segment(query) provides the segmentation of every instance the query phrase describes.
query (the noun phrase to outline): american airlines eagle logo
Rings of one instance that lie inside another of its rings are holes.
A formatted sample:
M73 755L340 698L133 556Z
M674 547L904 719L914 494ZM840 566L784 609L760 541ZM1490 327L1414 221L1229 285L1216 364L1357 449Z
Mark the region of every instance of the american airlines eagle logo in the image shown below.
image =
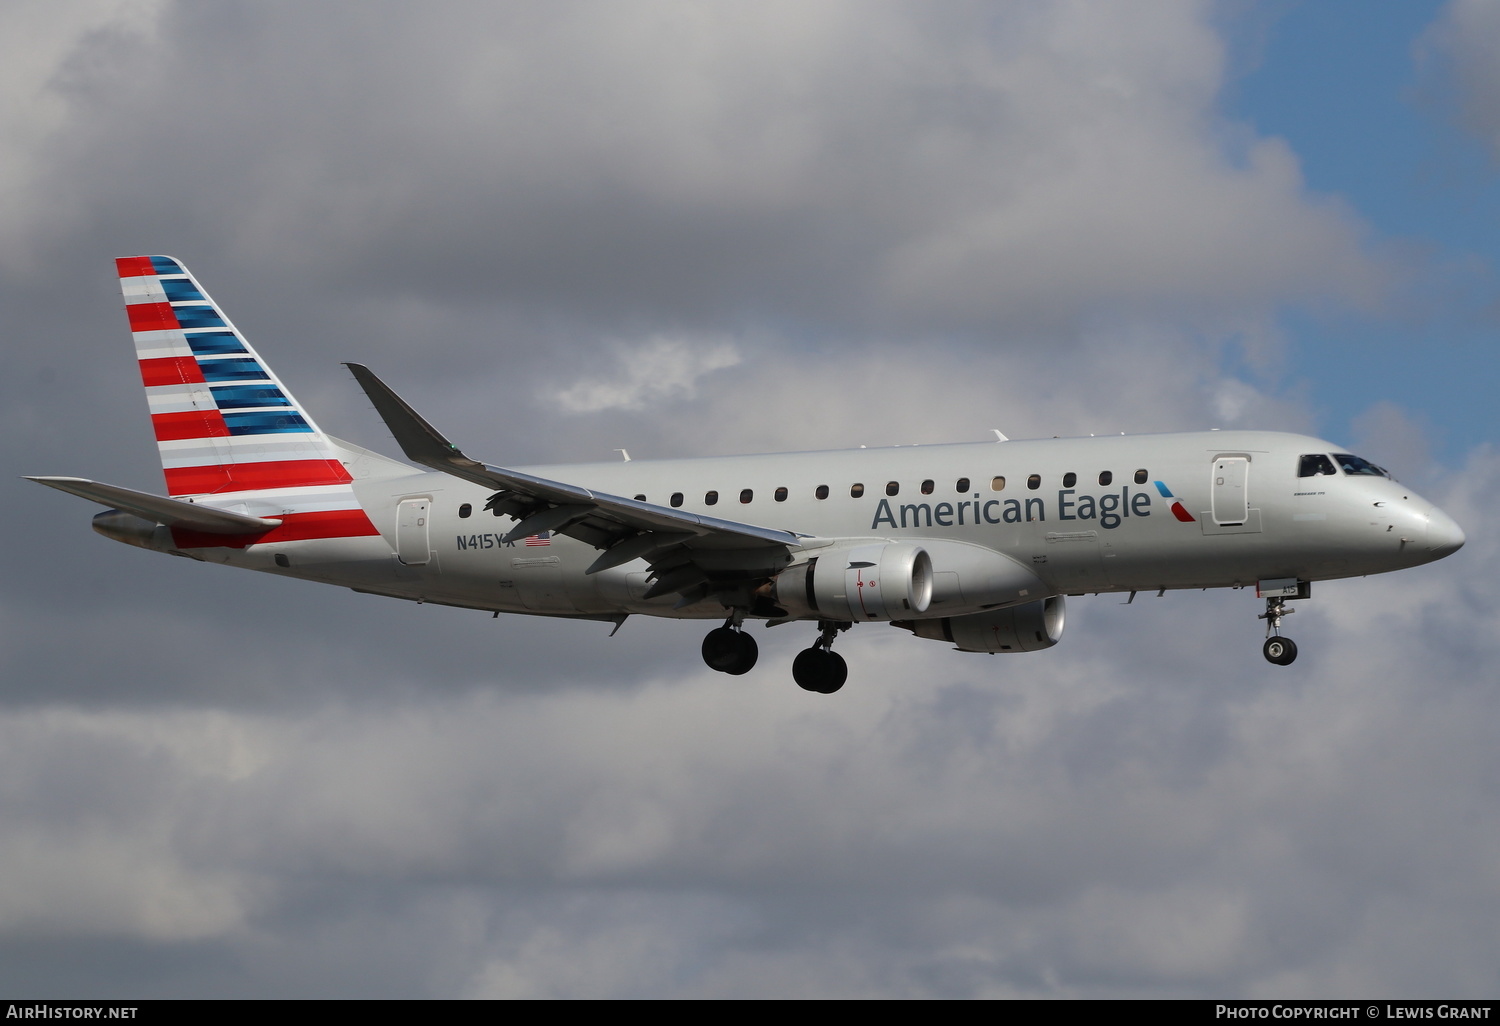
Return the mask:
M1171 502L1170 510L1178 521L1187 523L1196 522L1195 518L1187 511L1180 501L1176 499L1164 482L1157 480L1154 484L1161 496Z

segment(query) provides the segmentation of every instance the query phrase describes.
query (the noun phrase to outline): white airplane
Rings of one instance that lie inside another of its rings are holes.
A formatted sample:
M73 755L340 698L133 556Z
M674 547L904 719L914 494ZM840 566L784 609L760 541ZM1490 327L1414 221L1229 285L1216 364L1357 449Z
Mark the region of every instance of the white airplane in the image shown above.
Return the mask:
M1262 430L1008 441L852 450L504 469L466 457L364 366L348 365L416 469L325 434L178 260L141 255L116 261L170 498L68 476L29 478L112 508L92 519L99 534L143 548L411 600L478 609L622 623L630 614L722 620L701 645L706 665L731 675L749 672L758 655L745 621L815 623L818 639L793 661L793 677L806 690L832 694L848 673L832 642L856 623L885 622L966 652L1013 653L1051 648L1063 634L1065 594L1253 586L1265 603L1265 659L1286 666L1298 650L1280 631L1288 600L1310 597L1311 582L1379 573L1431 562L1460 549L1466 536L1451 518L1370 462L1314 437Z

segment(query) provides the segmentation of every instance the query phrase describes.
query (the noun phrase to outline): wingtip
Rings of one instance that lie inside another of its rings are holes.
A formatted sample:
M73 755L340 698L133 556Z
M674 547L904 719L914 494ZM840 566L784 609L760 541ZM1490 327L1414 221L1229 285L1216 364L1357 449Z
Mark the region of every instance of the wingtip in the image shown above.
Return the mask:
M408 458L419 464L442 470L448 469L453 457L464 458L461 450L444 436L374 373L362 364L345 361L344 365L349 369Z

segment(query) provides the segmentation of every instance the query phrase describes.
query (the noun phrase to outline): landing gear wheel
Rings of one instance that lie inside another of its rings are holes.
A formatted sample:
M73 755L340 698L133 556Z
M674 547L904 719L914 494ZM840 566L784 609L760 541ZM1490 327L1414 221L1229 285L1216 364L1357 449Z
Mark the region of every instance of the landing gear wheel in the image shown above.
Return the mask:
M743 675L753 668L758 658L758 645L749 634L727 627L719 627L710 632L704 639L701 651L705 663L712 669L732 675Z
M841 656L834 652L818 647L814 647L801 651L794 660L792 670L795 682L806 691L828 694L836 693L845 683L848 673L847 664Z
M1296 611L1286 606L1286 595L1274 595L1266 598L1266 611L1257 618L1267 621L1267 639L1263 647L1263 655L1272 664L1285 666L1290 664L1296 659L1298 652L1296 644L1288 638L1282 637L1279 633L1283 618ZM1303 586L1299 584L1299 595L1306 597L1302 590Z
M1291 639L1277 636L1266 639L1263 649L1263 653L1266 659L1273 664L1285 666L1290 664L1296 659L1298 652L1296 644Z

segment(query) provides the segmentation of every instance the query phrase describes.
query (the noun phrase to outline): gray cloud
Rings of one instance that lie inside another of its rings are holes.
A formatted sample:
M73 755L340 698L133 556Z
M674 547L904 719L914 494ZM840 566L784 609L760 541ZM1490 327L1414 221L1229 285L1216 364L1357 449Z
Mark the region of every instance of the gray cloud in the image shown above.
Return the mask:
M416 919L431 973L410 991L520 996L655 994L913 995L1317 992L1333 984L1479 994L1492 984L1493 917L1471 915L1475 889L1492 887L1494 757L1485 735L1495 699L1481 668L1495 666L1496 552L1483 539L1453 571L1323 586L1295 624L1305 655L1293 669L1270 678L1254 652L1255 603L1242 594L1080 601L1065 646L1046 655L1008 659L959 656L875 626L844 643L857 679L836 701L812 704L775 669L803 639L780 627L764 633L768 671L729 683L681 658L634 670L628 687L606 666L576 668L573 686L550 691L436 688L390 698L391 670L370 650L354 670L371 697L261 713L206 706L175 712L54 707L0 717L8 844L36 851L33 860L11 856L0 931L209 942L240 957L268 933L311 943L310 930L389 937ZM1500 498L1500 463L1480 457L1439 497L1461 517ZM358 945L368 962L334 987L375 987L389 960L410 959L413 949L376 940ZM284 687L327 689L322 668L291 658ZM681 641L683 626L644 624L657 646Z
M327 5L286 18L258 5L170 6L148 31L95 33L51 79L74 117L39 162L90 233L111 222L137 236L187 227L244 260L281 264L288 277L312 272L358 292L545 310L562 303L584 314L715 321L767 312L845 328L938 326L990 333L996 324L1062 326L1120 311L1222 318L1226 311L1263 311L1268 300L1370 301L1383 279L1352 213L1306 194L1292 154L1214 121L1222 55L1196 4L1157 8L1060 4L1032 10L949 4L940 15L899 4L767 4L709 15L690 4L575 5L440 5L428 9Z
M1494 991L1493 755L1497 551L1474 527L1500 497L1500 465L1488 449L1431 476L1430 494L1472 530L1461 557L1387 579L1324 585L1291 624L1305 654L1282 674L1258 659L1257 604L1243 593L1075 601L1063 646L1016 659L964 656L884 627L863 627L841 643L856 678L835 700L802 694L785 677L805 627L764 631L762 667L732 682L701 668L695 625L631 620L623 629L434 609L156 557L93 537L80 504L13 479L19 473L76 473L153 489L159 477L107 258L151 249L183 256L329 430L390 451L383 429L336 361L367 359L471 452L515 463L653 456L1014 436L1314 423L1295 387L1277 385L1277 310L1302 302L1366 310L1399 271L1355 213L1303 186L1293 153L1216 113L1223 51L1203 5L580 5L75 5L4 71L9 102L1 218L19 245L5 257L11 373L0 381L7 503L25 529L0 592L0 980L19 990L125 995L920 996L1410 993L1476 996ZM1416 465L1409 410L1376 407L1358 431ZM681 381L644 372L664 341L688 354ZM41 8L20 7L11 41L40 31Z
M1434 72L1442 78L1459 123L1489 149L1493 159L1500 160L1500 116L1495 102L1500 95L1500 41L1500 12L1482 0L1452 0L1440 20L1430 29L1424 40L1424 51Z

